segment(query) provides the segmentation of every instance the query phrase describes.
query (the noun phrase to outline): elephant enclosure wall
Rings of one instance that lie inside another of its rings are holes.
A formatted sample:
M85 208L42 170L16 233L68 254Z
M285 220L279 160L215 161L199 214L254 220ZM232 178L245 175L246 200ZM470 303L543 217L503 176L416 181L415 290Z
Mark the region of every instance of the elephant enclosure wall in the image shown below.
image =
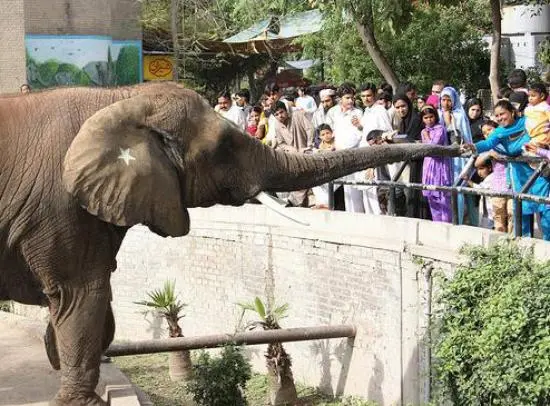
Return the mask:
M487 244L499 234L477 228L458 227L411 219L294 209L295 213L311 223L310 227L301 226L277 215L262 206L248 205L240 208L224 207L191 210L191 234L180 239L162 239L141 226L131 229L118 256L119 269L112 277L114 310L117 323L117 339L132 340L166 336L164 325L149 316L145 317L133 302L144 299L148 290L162 286L165 280L174 279L183 300L189 304L182 324L185 336L236 331L241 313L236 302L251 301L255 296L269 297L279 304L289 303L289 317L282 322L283 327L294 327L351 323L358 327L358 335L353 343L338 339L284 344L293 358L295 378L331 393L360 395L384 404L422 403L425 379L423 344L425 302L426 298L424 272L414 255L450 273L458 260L457 250L464 243ZM263 356L266 346L250 346L249 350L257 370L265 372ZM540 249L545 250L547 245L540 243Z
M308 227L298 225L258 205L247 205L239 208L219 207L191 210L191 234L177 239L162 239L143 227L134 227L128 234L118 255L118 269L112 276L113 304L117 326L116 340L133 340L166 337L166 326L157 318L144 314L135 301L146 299L146 292L162 286L166 280L176 280L176 288L187 305L182 325L185 335L200 335L235 331L242 315L236 302L251 301L256 296L269 297L279 304L289 303L289 317L282 321L283 327L296 327L332 324L355 324L359 332L353 343L345 339L321 340L284 344L292 357L295 378L330 393L362 396L386 405L423 403L426 380L424 334L426 323L426 300L429 294L426 288L425 276L428 265L450 274L459 261L458 250L464 242L486 245L503 235L482 229L434 223L412 219L299 209L288 209L312 224ZM266 346L251 346L247 349L257 371L265 372L263 355ZM534 240L536 253L542 257L550 253L550 245Z

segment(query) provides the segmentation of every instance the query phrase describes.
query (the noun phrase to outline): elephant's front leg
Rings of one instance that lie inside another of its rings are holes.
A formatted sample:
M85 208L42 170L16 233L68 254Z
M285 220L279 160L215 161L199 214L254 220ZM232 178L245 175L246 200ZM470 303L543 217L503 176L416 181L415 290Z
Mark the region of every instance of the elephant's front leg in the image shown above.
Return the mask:
M99 379L99 369L102 350L102 339L109 299L109 279L107 275L105 278L92 281L75 281L68 284L58 285L54 291L48 293L52 304L51 313L51 320L54 327L61 368L61 386L52 404L57 405L106 405L94 392Z

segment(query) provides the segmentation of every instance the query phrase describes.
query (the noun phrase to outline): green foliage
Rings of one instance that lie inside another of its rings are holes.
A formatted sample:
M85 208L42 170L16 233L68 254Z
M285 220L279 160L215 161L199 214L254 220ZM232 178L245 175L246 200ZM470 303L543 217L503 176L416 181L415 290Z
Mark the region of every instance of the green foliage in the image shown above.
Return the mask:
M136 46L123 46L120 51L116 63L116 76L118 85L127 85L139 83L140 77L140 49Z
M487 249L480 247L466 247L463 252L469 256L469 261L458 268L452 280L447 280L443 284L439 301L442 310L438 315L438 337L435 347L436 364L435 369L437 381L441 384L444 396L450 397L455 405L542 405L550 403L550 275L547 270L550 263L536 261L531 250L520 248L509 240Z
M538 52L537 53L537 57L540 63L545 67L549 68L550 66L550 37L547 37L546 39L539 44Z
M60 63L57 61L50 59L38 65L38 72L41 78L44 82L51 83L55 82L55 74L57 73Z
M374 18L375 31L379 45L389 60L390 64L401 80L409 80L416 84L420 91L429 91L433 80L442 79L453 84L457 87L464 87L472 92L488 86L488 79L490 56L482 39L483 33L490 25L490 16L480 0L471 0L455 5L424 5L416 7L407 18L403 15L399 23L399 30L390 30L377 25L380 19ZM347 20L339 15L326 14L325 26L323 32L297 40L304 46L304 57L323 57L327 81L335 83L350 81L358 85L367 82L378 83L382 81L382 77L365 48L354 26Z
M279 321L287 317L288 307L289 307L287 303L273 308L265 305L259 297L255 297L254 302L250 303L236 303L243 309L243 315L248 310L256 313L259 317L261 321L256 321L249 324L249 327L257 327L259 326L267 330L280 328Z
M139 301L133 303L140 305L146 306L157 310L167 319L178 321L186 315L179 315L187 305L177 298L175 291L175 281L166 281L162 289L156 289L146 293L150 300Z
M247 381L251 376L251 365L245 358L242 353L241 348L231 345L223 348L219 357L213 357L206 351L201 352L193 366L193 380L186 385L187 390L191 393L195 402L200 406L244 406L246 403L244 396Z

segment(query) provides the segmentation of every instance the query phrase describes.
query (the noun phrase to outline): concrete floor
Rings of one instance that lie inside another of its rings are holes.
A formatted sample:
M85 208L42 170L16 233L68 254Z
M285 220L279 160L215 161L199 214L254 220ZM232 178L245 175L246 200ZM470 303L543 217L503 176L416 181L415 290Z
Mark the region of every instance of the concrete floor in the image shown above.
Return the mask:
M0 406L31 405L35 406L46 405L55 396L59 383L59 373L51 368L47 358L43 343L22 326L9 323L5 318L0 318Z

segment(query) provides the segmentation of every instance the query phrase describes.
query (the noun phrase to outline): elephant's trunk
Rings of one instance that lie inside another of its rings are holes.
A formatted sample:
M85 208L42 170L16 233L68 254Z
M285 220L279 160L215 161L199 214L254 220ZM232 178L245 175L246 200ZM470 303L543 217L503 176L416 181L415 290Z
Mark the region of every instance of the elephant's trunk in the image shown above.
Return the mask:
M358 171L368 168L373 168L395 162L418 159L428 156L441 156L454 157L460 155L459 146L441 146L425 144L402 144L398 145L381 145L340 151L329 153L322 153L310 155L294 153L284 153L271 150L265 153L272 156L266 157L267 164L263 179L262 189L277 192L298 190L310 188Z

